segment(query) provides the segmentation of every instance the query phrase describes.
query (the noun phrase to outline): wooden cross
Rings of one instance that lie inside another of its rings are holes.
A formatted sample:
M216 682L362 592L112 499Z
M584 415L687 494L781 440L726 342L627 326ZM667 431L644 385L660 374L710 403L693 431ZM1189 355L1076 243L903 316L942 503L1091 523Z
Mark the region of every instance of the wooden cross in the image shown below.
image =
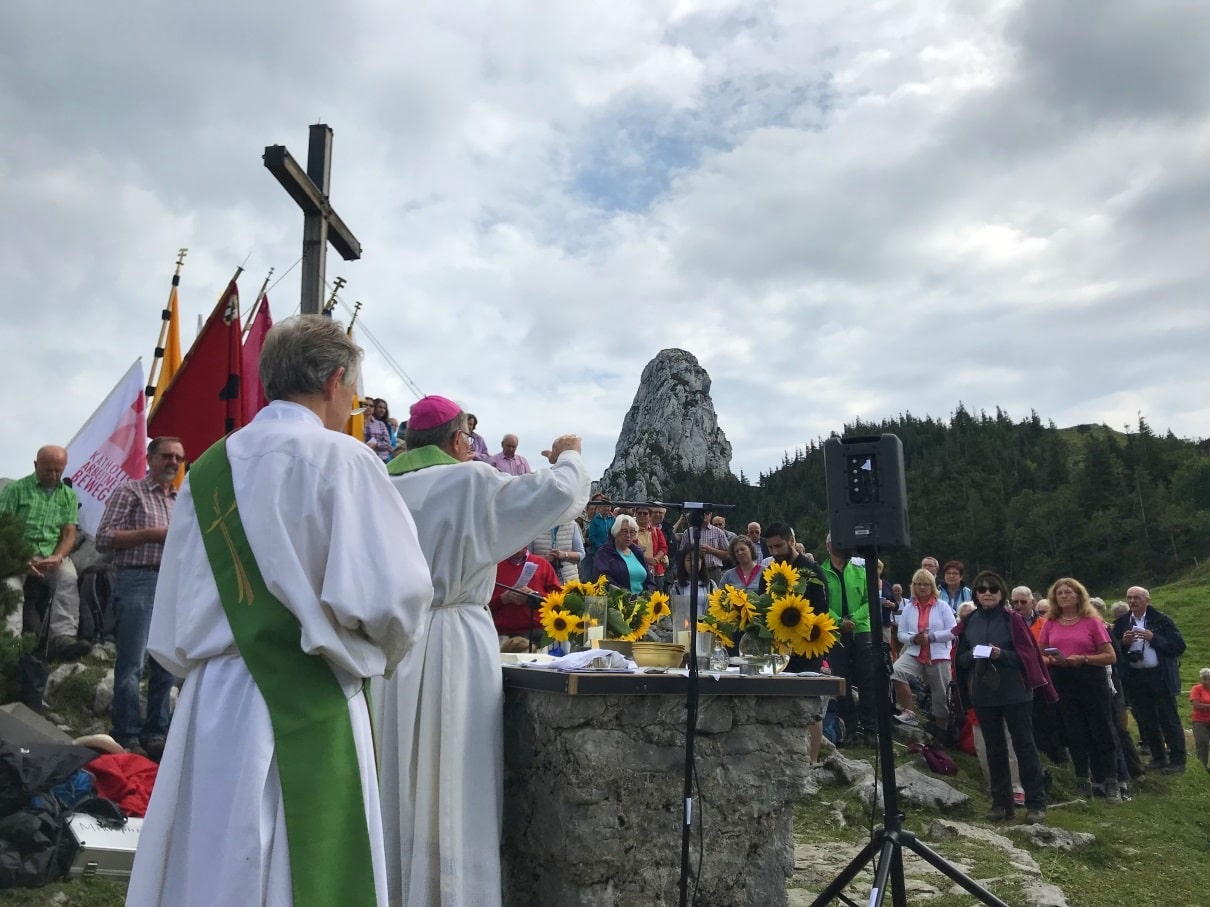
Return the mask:
M304 212L304 230L301 287L301 313L317 314L323 311L327 246L329 241L347 262L361 258L361 244L333 209L329 201L332 139L332 130L325 123L310 126L307 166L305 172L282 145L266 146L263 157L264 164Z

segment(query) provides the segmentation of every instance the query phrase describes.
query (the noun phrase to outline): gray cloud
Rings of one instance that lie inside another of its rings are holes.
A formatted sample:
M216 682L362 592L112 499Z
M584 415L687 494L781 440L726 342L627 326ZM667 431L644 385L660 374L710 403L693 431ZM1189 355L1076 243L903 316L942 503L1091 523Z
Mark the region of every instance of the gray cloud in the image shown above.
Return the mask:
M0 10L0 110L7 132L0 158L0 204L9 226L0 249L0 311L17 380L0 389L0 473L24 473L38 444L69 437L136 356L150 357L177 246L192 248L181 286L187 337L248 253L247 300L270 265L280 277L300 256L301 218L259 160L264 145L282 142L303 158L307 124L323 118L336 129L332 201L365 245L366 259L349 265L330 253L328 274L349 278L344 300L365 302L361 322L425 391L451 394L476 411L490 443L515 430L531 455L565 429L581 432L595 469L604 469L645 362L669 345L691 350L713 377L713 397L740 469L753 479L790 451L858 416L948 414L957 406L1119 426L1143 410L1155 428L1194 436L1206 425L1204 352L1209 138L1206 11L1201 3L912 3L876 10L839 3L611 4L608 17L587 5L447 8L436 12L324 3L303 17L272 0L229 8L165 11L160 5L8 4ZM367 385L403 416L411 394L368 338ZM297 269L271 293L278 319L297 305Z

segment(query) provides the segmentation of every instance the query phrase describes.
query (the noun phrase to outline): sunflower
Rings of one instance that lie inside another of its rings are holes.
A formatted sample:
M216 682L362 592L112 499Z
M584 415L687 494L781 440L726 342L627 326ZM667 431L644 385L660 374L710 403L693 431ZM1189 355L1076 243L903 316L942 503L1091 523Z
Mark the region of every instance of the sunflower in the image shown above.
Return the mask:
M594 587L579 580L573 580L563 584L562 591L565 595L577 594L581 596L587 596L592 594Z
M726 633L722 627L715 624L698 621L697 626L698 632L708 632L714 635L717 640L725 647L732 647L734 643L730 636Z
M548 593L543 599L542 604L543 609L551 612L565 608L565 602L568 591L555 589Z
M824 655L834 644L836 639L835 634L837 626L830 613L825 613L809 615L809 623L805 625L801 634L797 651L807 657L815 657Z
M726 600L733 610L732 623L738 618L738 629L745 629L758 614L756 606L749 597L746 589L740 589L727 585L726 590Z
M708 606L707 613L717 621L722 623L735 624L738 619L737 613L729 607L721 595L716 595L712 593L708 600Z
M663 592L657 591L652 592L648 601L648 612L652 620L657 620L671 613L669 596Z
M586 595L600 596L604 595L609 584L606 576L602 573L594 583L586 584L586 589L591 591L586 591Z
M775 560L766 567L762 575L767 587L771 593L783 591L788 592L795 589L799 583L800 577L799 571L789 564ZM779 581L785 582L783 590Z
M769 610L766 620L767 625L776 641L792 646L802 636L810 618L814 613L808 601L799 594L791 594L775 600Z
M547 634L554 640L560 642L567 641L570 634L574 632L579 619L569 611L561 610L553 610L542 616L542 625Z

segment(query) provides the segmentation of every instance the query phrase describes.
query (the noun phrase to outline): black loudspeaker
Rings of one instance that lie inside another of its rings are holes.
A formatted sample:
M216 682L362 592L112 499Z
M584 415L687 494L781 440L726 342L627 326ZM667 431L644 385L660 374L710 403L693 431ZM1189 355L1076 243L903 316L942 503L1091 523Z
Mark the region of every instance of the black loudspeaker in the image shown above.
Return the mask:
M828 521L833 544L836 548L851 551L861 548L875 547L885 549L910 547L910 541L902 443L895 434L828 439L823 444L827 497Z

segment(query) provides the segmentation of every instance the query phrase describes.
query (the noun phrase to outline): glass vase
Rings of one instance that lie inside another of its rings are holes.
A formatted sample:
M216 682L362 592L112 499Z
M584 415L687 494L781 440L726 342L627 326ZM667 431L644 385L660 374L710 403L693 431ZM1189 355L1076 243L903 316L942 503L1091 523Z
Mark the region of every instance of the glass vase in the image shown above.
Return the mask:
M772 659L773 651L771 640L764 639L756 632L745 632L739 643L738 650L741 657L759 673L770 674L775 673Z

